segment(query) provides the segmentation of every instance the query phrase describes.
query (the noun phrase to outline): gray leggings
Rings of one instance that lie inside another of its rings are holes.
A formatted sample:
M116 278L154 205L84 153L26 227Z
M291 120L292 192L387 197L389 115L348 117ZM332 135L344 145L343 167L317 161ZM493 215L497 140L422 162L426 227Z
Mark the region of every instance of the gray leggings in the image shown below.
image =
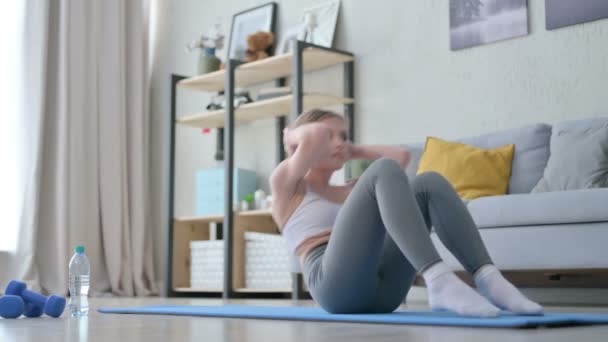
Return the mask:
M415 177L410 185L406 174L394 160L383 158L373 162L362 175L346 200L336 219L329 242L313 249L306 257L303 264L304 277L312 297L325 310L332 313L375 313L392 312L402 303L410 288L417 272L421 272L441 259L430 238L429 233L432 226L443 244L462 264L467 271L472 273L483 265L493 263L481 239L477 228L465 205L445 178L434 172L426 172Z

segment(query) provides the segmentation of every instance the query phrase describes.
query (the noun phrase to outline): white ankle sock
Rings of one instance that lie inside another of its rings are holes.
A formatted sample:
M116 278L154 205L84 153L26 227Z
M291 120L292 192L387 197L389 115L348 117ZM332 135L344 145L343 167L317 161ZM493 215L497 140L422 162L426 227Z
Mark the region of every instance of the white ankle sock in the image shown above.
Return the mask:
M518 289L505 279L498 269L493 265L489 264L483 266L474 273L474 280L478 291L491 302L499 308L519 314L542 314L543 308L538 304L527 299Z
M429 304L433 310L449 310L465 316L486 317L496 317L499 313L499 309L494 306L456 276L445 263L440 262L425 270L422 275L426 282L429 299Z

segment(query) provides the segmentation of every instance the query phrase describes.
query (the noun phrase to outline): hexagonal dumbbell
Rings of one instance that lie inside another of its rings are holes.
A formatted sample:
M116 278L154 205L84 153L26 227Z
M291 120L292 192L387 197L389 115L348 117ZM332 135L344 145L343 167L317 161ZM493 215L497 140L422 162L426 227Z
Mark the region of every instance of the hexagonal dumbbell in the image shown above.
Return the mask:
M23 300L21 297L13 295L6 295L0 297L0 317L7 318L18 318L23 314L25 305Z
M5 294L20 296L23 300L25 304L25 310L24 314L28 317L39 317L42 313L55 318L60 316L63 312L65 308L66 302L65 298L58 296L54 296L54 295L47 297L35 292L26 289L26 285L25 283L13 280L6 286Z

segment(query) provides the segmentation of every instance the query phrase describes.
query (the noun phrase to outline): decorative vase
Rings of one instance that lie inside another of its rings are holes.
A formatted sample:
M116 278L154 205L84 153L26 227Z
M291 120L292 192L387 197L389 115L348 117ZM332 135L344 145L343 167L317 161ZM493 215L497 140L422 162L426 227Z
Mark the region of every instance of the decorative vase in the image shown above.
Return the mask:
M199 60L198 67L198 71L199 75L205 74L211 72L219 70L221 61L215 55L215 48L205 48L202 52Z

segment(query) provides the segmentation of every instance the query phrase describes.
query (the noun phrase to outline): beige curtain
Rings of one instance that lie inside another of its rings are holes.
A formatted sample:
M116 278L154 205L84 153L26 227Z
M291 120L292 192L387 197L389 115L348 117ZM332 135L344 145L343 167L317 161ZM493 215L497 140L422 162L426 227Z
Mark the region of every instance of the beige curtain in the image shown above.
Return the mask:
M18 98L12 99L19 103L17 112L7 112L2 115L15 115L17 126L12 128L19 137L18 142L14 147L19 159L12 161L21 176L20 180L15 179L17 188L21 193L16 195L14 204L20 217L18 225L4 228L18 230L18 239L16 250L6 251L0 251L0 292L4 290L7 282L12 279L19 279L28 280L34 289L38 290L38 275L35 259L35 245L37 226L37 197L39 193L40 176L41 136L43 120L43 103L45 88L44 82L45 76L48 18L48 3L43 0L28 0L21 4L22 16L18 23L23 26L18 30L23 34L19 38L22 42L21 50L12 52L19 55L20 64L17 68L17 77L21 79L15 93Z
M149 228L149 170L148 49L148 0L94 0L86 1L54 0L44 10L48 17L43 79L45 85L42 99L40 145L34 194L35 206L30 227L22 227L18 252L32 257L28 258L13 258L11 267L34 285L53 293L67 293L68 263L75 245L83 244L91 263L91 294L111 292L117 295L149 295L157 293L154 274L152 232Z

